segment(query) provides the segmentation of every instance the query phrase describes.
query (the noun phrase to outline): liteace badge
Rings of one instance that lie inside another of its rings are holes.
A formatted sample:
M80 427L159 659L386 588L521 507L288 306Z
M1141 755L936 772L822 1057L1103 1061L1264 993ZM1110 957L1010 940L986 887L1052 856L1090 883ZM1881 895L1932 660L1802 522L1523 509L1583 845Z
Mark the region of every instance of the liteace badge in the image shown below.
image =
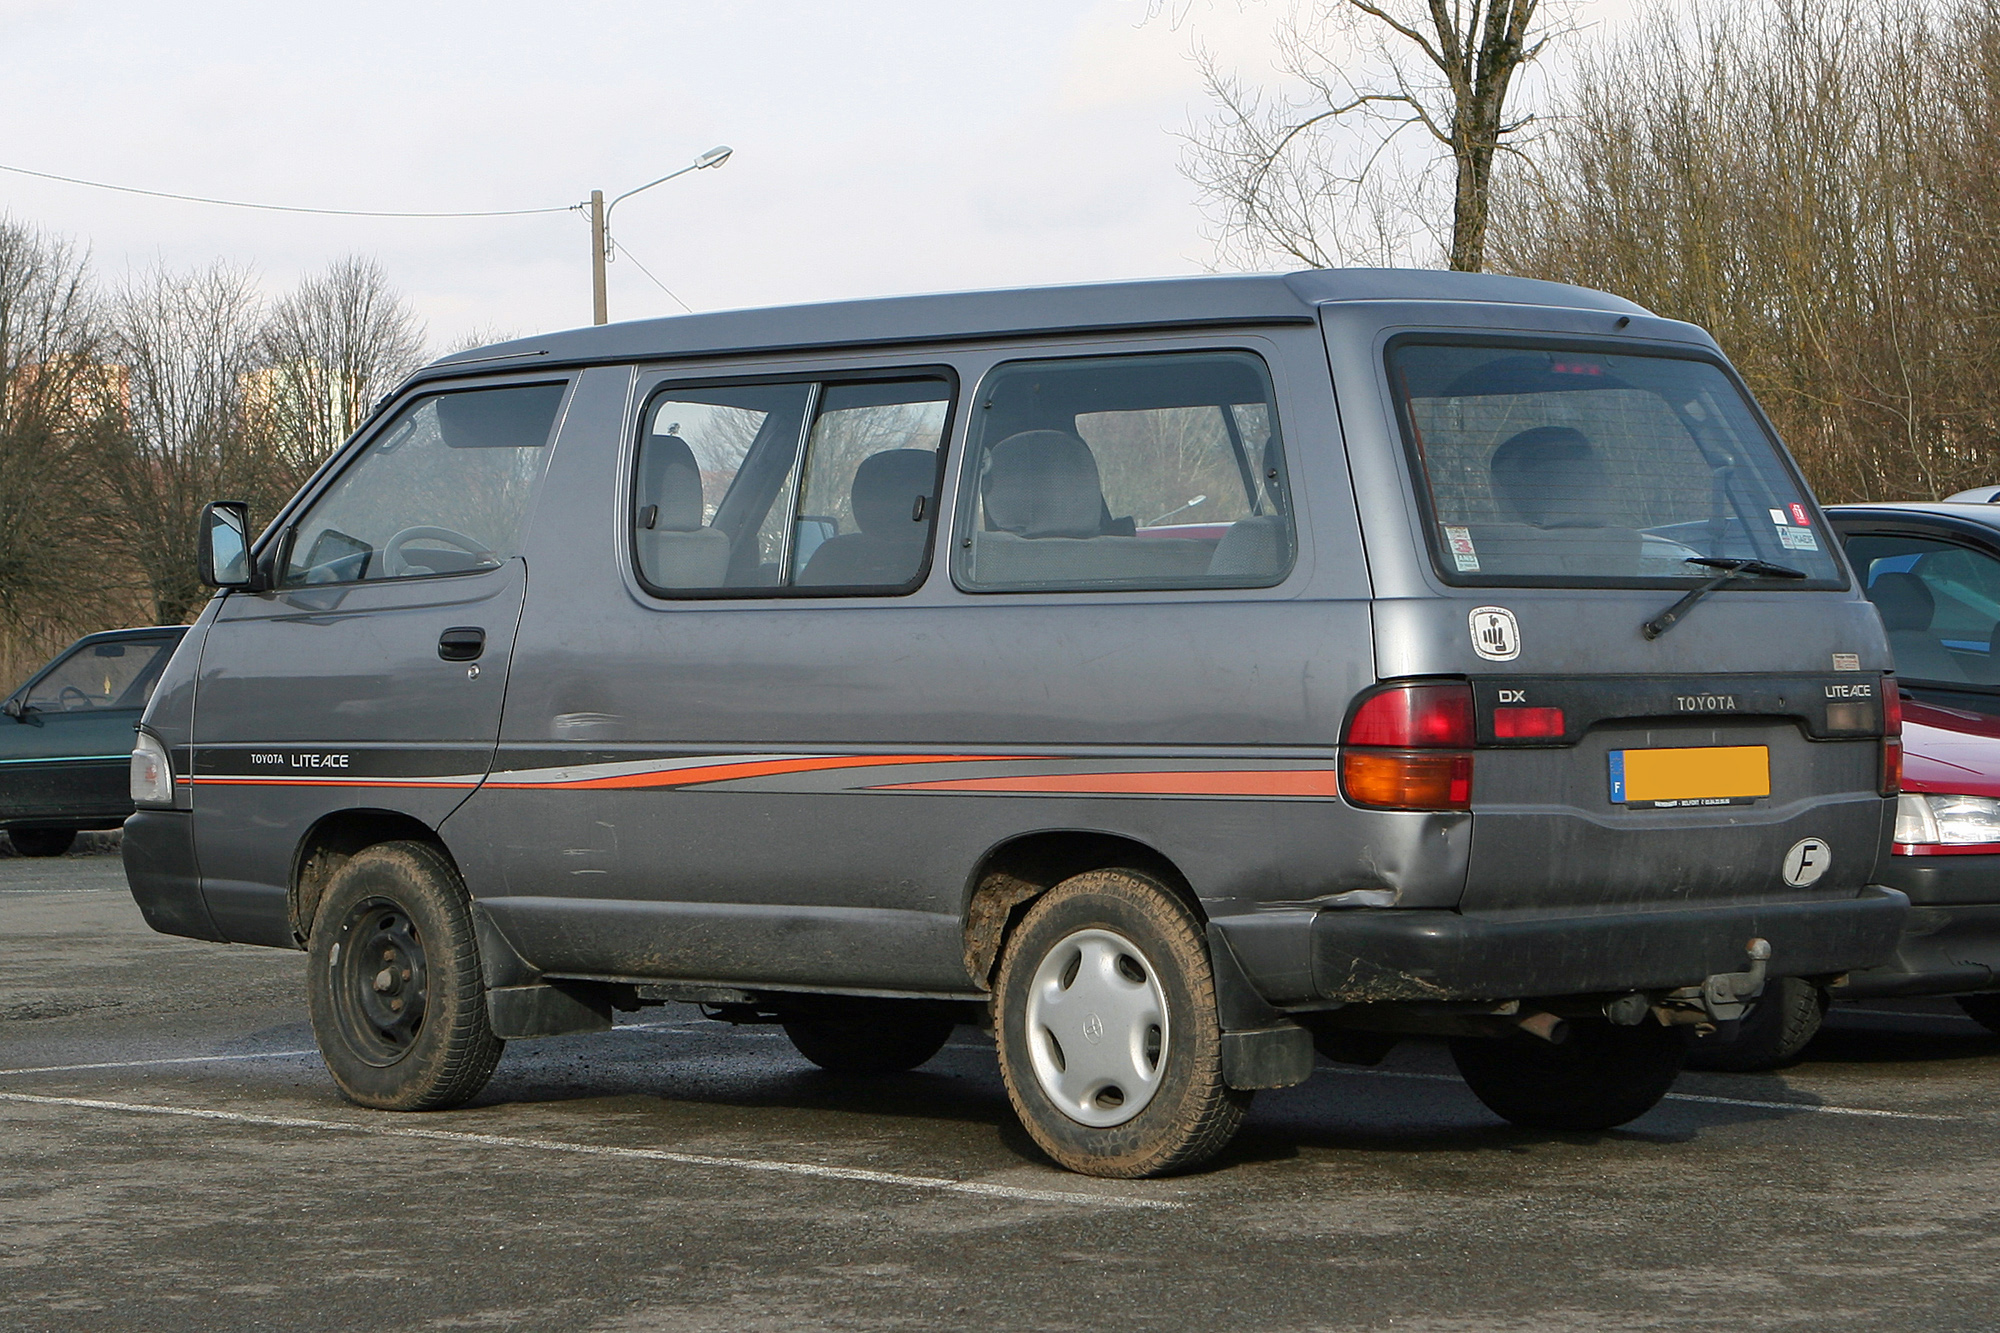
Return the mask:
M1475 652L1483 659L1494 661L1510 661L1518 657L1520 650L1520 637L1517 623L1513 613L1504 607L1484 606L1473 609L1469 616L1470 631Z

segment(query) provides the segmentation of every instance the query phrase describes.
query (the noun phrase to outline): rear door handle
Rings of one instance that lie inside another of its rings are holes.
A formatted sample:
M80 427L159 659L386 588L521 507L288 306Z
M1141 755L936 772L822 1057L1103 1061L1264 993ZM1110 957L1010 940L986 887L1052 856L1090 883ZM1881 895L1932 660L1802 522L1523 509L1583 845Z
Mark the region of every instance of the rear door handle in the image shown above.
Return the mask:
M485 630L477 627L453 627L443 631L438 642L438 655L442 660L458 662L477 660L483 653L486 637Z

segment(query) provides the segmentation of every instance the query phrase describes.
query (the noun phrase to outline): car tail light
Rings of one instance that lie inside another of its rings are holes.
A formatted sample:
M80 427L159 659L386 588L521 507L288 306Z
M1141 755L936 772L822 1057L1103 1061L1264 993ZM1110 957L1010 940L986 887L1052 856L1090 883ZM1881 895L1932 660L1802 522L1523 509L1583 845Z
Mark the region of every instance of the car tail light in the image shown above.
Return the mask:
M1470 808L1474 741L1473 698L1470 686L1461 682L1396 684L1367 697L1351 716L1340 755L1343 792L1355 804L1378 808L1417 810L1462 810Z
M170 761L165 747L156 737L140 731L130 758L130 797L138 805L172 805L174 796L174 787Z
M1907 793L1899 796L1892 849L1896 855L1991 854L2000 850L2000 798L1956 794Z
M1562 709L1554 707L1520 707L1504 706L1495 708L1492 713L1493 732L1495 739L1562 739L1566 734L1566 720Z
M1880 764L1880 794L1886 798L1900 794L1903 765L1903 747L1902 743L1903 711L1899 686L1893 675L1884 675L1881 689L1883 705L1884 731Z

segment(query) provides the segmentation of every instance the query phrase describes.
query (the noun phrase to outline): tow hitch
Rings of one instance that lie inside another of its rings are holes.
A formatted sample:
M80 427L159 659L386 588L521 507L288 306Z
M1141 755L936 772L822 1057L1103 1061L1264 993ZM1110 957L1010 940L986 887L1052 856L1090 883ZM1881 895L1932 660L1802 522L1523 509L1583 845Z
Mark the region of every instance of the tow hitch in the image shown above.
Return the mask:
M1667 993L1651 1009L1661 1023L1669 1025L1691 1025L1707 1029L1738 1022L1748 1010L1751 1002L1761 995L1767 981L1767 963L1773 953L1769 942L1761 937L1748 941L1746 951L1750 964L1746 971L1713 974L1700 985L1685 987Z

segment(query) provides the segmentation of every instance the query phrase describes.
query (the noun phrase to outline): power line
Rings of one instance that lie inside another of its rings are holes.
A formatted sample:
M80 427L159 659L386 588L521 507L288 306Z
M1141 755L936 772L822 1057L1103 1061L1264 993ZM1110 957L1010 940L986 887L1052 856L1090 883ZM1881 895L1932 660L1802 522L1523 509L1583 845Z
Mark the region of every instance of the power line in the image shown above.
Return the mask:
M618 249L656 286L689 313L694 313L692 307L653 275L624 242L618 242Z
M535 215L574 211L579 205L500 210L445 212L407 212L322 208L236 201L174 193L75 178L8 165L0 164L0 171L92 188L178 201L263 211L336 216L415 219L459 219Z

